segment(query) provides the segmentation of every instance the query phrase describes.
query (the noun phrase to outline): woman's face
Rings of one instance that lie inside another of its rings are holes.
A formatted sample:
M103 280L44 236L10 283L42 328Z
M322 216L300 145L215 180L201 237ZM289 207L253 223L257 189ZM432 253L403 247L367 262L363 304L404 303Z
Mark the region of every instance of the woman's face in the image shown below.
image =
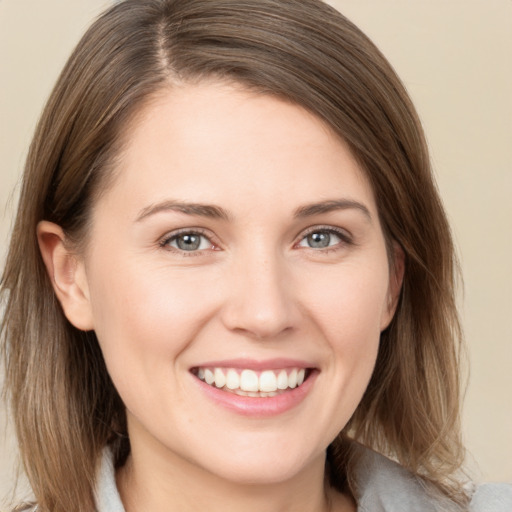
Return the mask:
M350 418L361 399L374 368L381 332L391 320L398 286L390 268L374 198L368 182L348 148L315 117L299 107L269 96L252 94L239 87L209 83L166 90L145 109L129 133L127 147L119 163L114 183L95 204L88 248L79 266L86 303L82 312L96 332L113 382L126 406L133 453L154 464L170 463L177 468L193 467L235 482L279 482L324 461L324 450Z

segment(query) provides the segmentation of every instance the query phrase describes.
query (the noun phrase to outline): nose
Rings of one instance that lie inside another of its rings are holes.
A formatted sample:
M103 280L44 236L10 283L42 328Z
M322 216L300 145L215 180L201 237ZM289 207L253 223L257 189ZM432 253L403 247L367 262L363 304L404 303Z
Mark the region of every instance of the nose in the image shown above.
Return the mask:
M228 297L224 304L221 315L224 325L230 330L235 331L256 339L266 339L275 338L294 329L300 317L299 309L294 296L292 283L285 264L276 257L258 257L254 255L244 259L234 266L230 279Z

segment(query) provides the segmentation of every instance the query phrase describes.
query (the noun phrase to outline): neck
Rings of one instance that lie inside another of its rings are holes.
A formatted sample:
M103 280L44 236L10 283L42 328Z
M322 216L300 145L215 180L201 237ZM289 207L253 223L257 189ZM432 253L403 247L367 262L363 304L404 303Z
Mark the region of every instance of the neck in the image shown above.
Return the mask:
M182 459L176 461L166 453L150 460L144 452L139 453L132 446L132 453L124 466L118 471L117 482L122 501L127 512L146 510L157 512L176 510L183 512L206 510L210 512L237 512L242 509L246 512L283 512L291 510L295 512L343 512L356 510L351 500L325 485L324 480L324 458L320 457L302 471L284 482L259 484L232 482L226 480Z

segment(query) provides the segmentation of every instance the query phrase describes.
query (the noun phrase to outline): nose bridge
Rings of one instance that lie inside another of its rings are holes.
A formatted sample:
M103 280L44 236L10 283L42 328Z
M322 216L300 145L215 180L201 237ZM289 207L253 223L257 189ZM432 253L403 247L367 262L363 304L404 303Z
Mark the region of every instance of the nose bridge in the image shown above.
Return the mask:
M293 327L297 317L291 286L290 278L283 256L277 251L262 244L258 244L249 253L245 252L233 262L230 291L224 310L224 320L227 327L233 330L243 331L252 336L259 338L276 336Z

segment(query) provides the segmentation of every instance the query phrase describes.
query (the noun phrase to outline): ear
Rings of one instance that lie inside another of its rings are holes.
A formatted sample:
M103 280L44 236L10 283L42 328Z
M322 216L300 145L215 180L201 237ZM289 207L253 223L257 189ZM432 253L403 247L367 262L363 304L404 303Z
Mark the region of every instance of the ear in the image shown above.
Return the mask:
M386 307L382 317L381 326L381 331L385 330L389 325L395 313L398 303L402 286L405 269L405 255L402 248L397 242L393 242L393 258L390 267L390 273Z
M68 320L77 328L85 331L93 329L93 319L86 274L83 260L71 251L66 241L66 237L59 225L46 221L41 221L37 228L37 234L40 251L56 295Z

